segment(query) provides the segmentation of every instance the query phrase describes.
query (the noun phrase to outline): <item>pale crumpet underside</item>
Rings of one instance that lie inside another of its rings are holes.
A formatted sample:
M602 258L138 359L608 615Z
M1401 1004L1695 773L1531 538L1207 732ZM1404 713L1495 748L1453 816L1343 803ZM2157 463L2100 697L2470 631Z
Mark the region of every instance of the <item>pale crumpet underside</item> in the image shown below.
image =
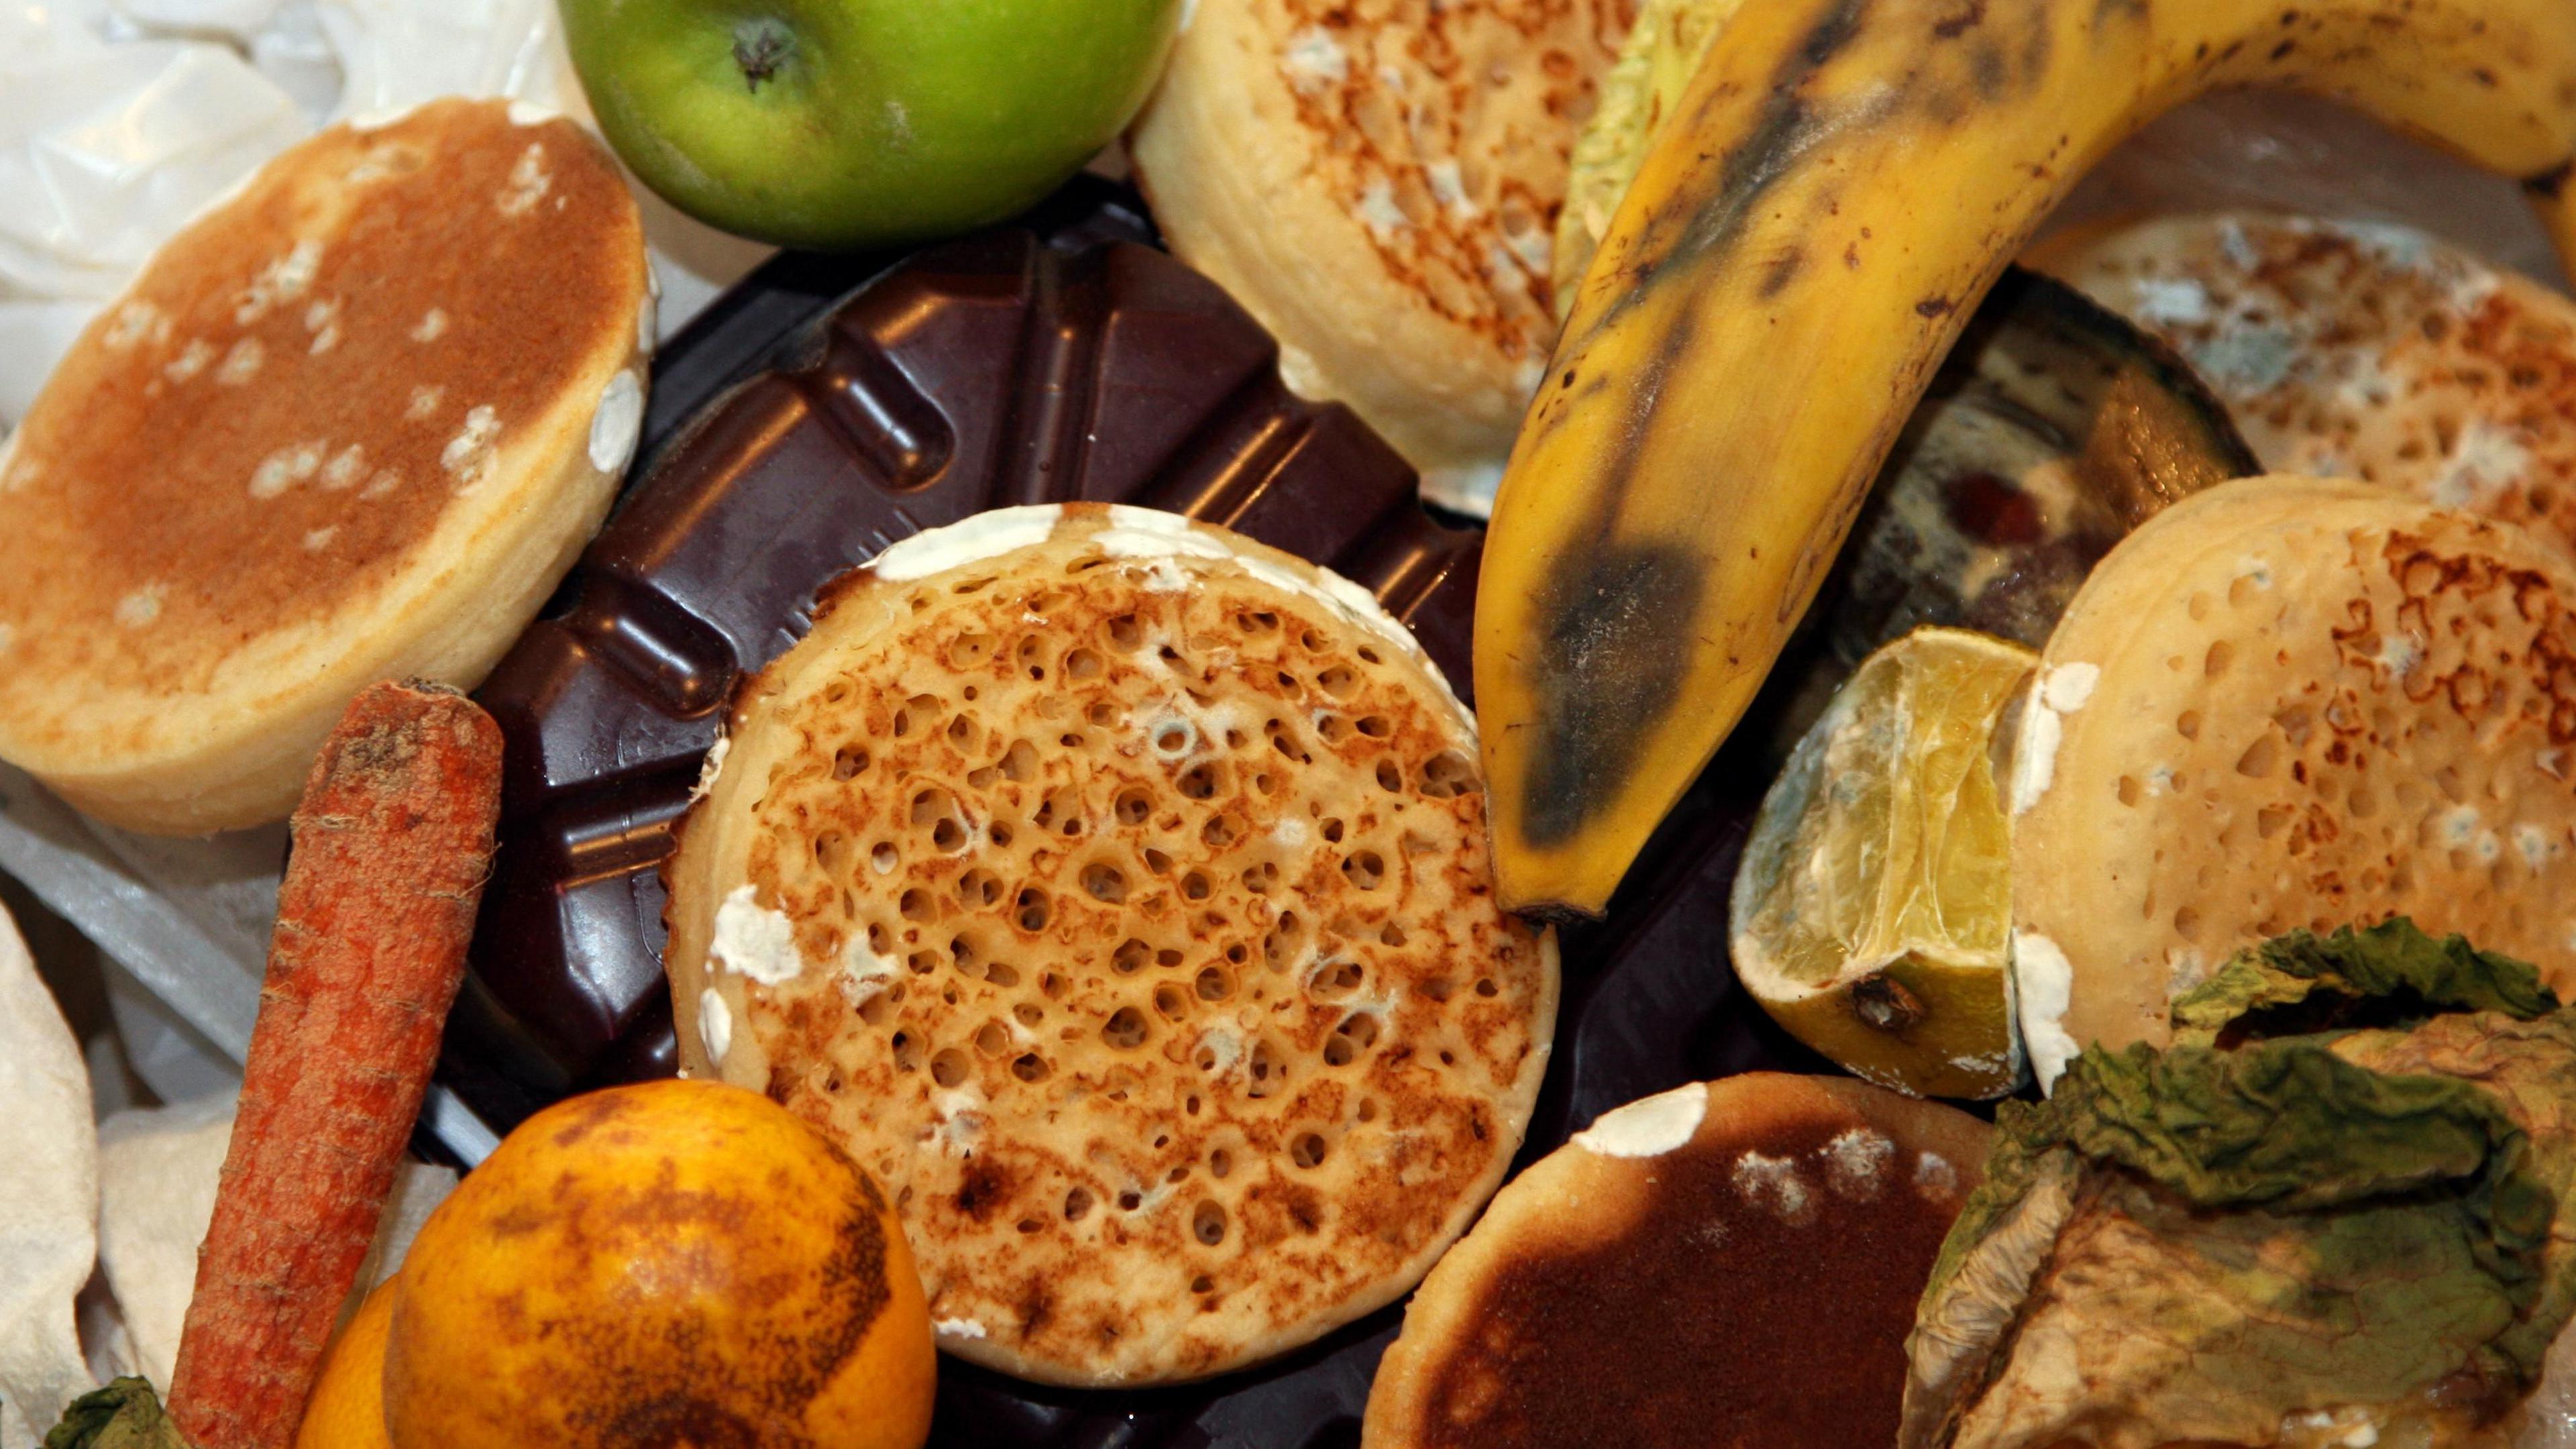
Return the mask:
M2087 581L2045 648L2012 748L2014 967L2026 1050L2044 1086L2081 1045L2170 1040L2169 1001L2245 948L2295 929L2329 930L2398 916L2532 963L2558 992L2576 992L2576 936L2564 906L2576 887L2576 563L2522 529L2436 508L2368 484L2276 476L2227 484L2176 504L2118 545Z
M1200 0L1131 142L1138 175L1174 253L1221 284L1280 340L1286 380L1302 395L1346 402L1424 473L1427 490L1440 501L1487 499L1557 336L1551 284L1554 229L1569 186L1571 148L1638 7L1635 0L1409 0L1360 9L1312 0Z
M283 154L166 244L75 344L0 457L0 522L12 563L0 576L0 753L93 814L128 827L179 834L254 824L287 814L322 736L356 690L375 679L419 676L470 687L523 628L602 516L635 443L651 337L649 279L637 209L609 155L575 124L492 101L446 100L376 125L336 125Z
M827 1130L896 1194L948 1352L1028 1378L1077 1385L1147 1384L1216 1374L1294 1347L1407 1291L1486 1200L1522 1139L1548 1049L1558 987L1554 946L1495 907L1472 722L1404 629L1358 587L1233 534L1142 509L1074 505L1000 510L907 541L835 587L812 633L748 685L669 867L669 966L686 1068L760 1090Z

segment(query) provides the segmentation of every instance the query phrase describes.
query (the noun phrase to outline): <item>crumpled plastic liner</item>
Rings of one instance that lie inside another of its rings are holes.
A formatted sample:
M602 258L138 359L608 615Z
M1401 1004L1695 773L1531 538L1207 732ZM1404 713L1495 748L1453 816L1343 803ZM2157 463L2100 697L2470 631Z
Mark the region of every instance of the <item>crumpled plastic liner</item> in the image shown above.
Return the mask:
M589 116L561 43L553 0L0 0L0 310L0 430L22 414L64 350L164 239L275 154L335 119L394 110L447 94L504 96ZM128 834L88 822L18 772L0 766L0 864L80 929L186 1028L160 1023L138 1068L155 1088L198 1087L235 1073L250 1036L285 846L284 827L177 841ZM638 189L662 295L658 326L667 337L769 251L695 223ZM434 1089L427 1108L434 1132L466 1161L478 1160L496 1139L451 1096ZM142 1021L130 1002L119 1003L120 1024Z
M0 425L15 423L77 332L166 237L276 153L332 120L399 109L444 94L520 98L586 119L589 114L564 52L551 0L0 0L0 232ZM665 290L662 325L666 335L767 253L765 248L723 236L647 199L645 228Z
M211 1219L234 1116L233 1099L228 1095L173 1107L120 1111L98 1127L98 1260L125 1333L125 1352L134 1370L164 1389L169 1384L188 1303L193 1294L197 1252ZM399 1173L348 1308L353 1312L358 1300L399 1266L412 1238L459 1178L448 1168L407 1161Z
M96 1252L97 1161L87 1074L80 1051L6 911L0 911L0 1164L0 1321L0 1449L33 1445L72 1398L92 1387L76 1326L75 1300L90 1276Z
M0 909L0 1163L0 1392L0 1449L31 1449L74 1397L114 1374L139 1372L167 1391L196 1274L197 1253L211 1218L235 1115L229 1091L172 1107L120 1110L94 1126L90 1079L83 1055L6 912ZM347 1310L399 1266L411 1240L458 1180L451 1169L406 1162L397 1179Z

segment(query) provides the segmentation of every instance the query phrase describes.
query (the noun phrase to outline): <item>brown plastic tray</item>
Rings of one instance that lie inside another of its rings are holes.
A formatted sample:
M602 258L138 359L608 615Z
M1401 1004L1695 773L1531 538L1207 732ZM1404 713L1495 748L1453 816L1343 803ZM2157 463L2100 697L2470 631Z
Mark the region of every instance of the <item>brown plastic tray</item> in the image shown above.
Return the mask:
M442 1075L499 1130L568 1092L673 1070L657 867L735 683L795 642L819 587L900 537L996 506L1073 499L1137 502L1224 524L1333 568L1373 590L1463 688L1480 533L1427 515L1404 462L1344 409L1297 400L1278 383L1276 345L1214 285L1160 252L1132 195L1084 181L1022 224L900 260L782 257L727 296L658 359L645 466L548 611L478 692L507 738L502 843ZM1725 890L1768 767L1722 756L1660 834L1601 925L1568 932L1558 1046L1523 1159L1542 1153L1605 1108L1679 1083L1758 1068L1831 1071L1740 999L1723 954ZM1390 1307L1277 1364L1202 1385L1133 1395L1044 1390L944 1360L934 1444L1062 1449L1310 1449L1354 1445L1373 1367L1401 1320Z

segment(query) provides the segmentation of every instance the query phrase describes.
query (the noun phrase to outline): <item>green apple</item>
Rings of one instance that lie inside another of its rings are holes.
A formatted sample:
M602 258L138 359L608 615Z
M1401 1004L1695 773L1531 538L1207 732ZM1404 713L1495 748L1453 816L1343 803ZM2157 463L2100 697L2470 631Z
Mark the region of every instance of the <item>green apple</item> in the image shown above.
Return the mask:
M913 241L963 231L1016 214L1062 182L1116 135L1147 97L1170 46L1183 0L559 0L570 53L604 134L637 176L680 209L723 229L779 244L832 250Z

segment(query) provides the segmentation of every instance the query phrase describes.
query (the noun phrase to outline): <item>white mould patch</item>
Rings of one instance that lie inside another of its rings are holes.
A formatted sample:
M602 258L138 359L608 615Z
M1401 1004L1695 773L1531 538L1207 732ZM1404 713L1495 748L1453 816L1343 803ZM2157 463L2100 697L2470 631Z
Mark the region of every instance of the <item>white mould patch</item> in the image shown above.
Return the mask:
M235 308L235 322L247 326L257 321L276 305L300 299L318 275L323 253L322 243L312 239L298 240L285 255L274 260L245 289Z
M633 370L621 370L608 383L593 417L588 440L588 455L594 467L605 474L622 475L632 460L640 434L644 397L642 385Z
M1426 181L1435 200L1459 218L1472 218L1479 209L1466 190L1460 165L1456 160L1445 158L1427 163L1425 167Z
M2055 942L2043 934L2016 929L2012 937L2011 969L2024 1046L2037 1084L2045 1095L2081 1049L2062 1024L2071 1003L2074 972L2071 963Z
M2069 714L2081 710L2090 700L2099 680L2100 668L2090 662L2074 662L2051 669L2043 683L2041 694L2048 707L2062 714Z
M295 484L312 479L322 468L328 445L318 442L309 442L278 450L267 457L255 468L248 490L253 499L267 500L281 495Z
M758 905L754 886L746 884L735 887L718 906L708 952L710 959L765 986L777 987L802 974L803 962L794 942L793 924L785 914Z
M1808 1186L1791 1159L1774 1157L1749 1149L1737 1160L1731 1177L1735 1190L1751 1206L1766 1207L1783 1220L1794 1225L1812 1218L1812 1203Z
M389 496L401 486L401 478L394 470L384 469L374 474L364 488L359 491L358 498L362 501L374 501Z
M469 493L487 481L497 464L497 441L501 428L494 409L488 405L478 405L469 410L460 431L443 447L440 466L452 477L457 493Z
M698 1023L701 1041L712 1063L720 1069L729 1050L732 1031L731 1012L723 996L713 986L702 990L699 1000Z
M542 143L531 143L521 154L496 197L497 210L506 218L524 216L534 209L550 190L552 178L545 165L545 152Z
M114 610L115 621L128 628L144 628L155 622L161 615L167 586L154 582L130 592L120 599Z
M171 320L154 304L140 299L126 302L113 315L102 337L103 344L111 350L125 351L147 341L158 342L168 336Z
M2450 849L2461 849L2470 847L2480 832L2483 819L2481 812L2475 806L2461 805L2445 811L2436 821L2441 844Z
M421 421L432 417L438 410L444 398L444 387L417 384L412 390L406 405L406 419L413 421Z
M2193 326L2209 322L2215 317L2212 300L2206 287L2195 279L2140 277L2133 284L2134 316L2151 327Z
M2090 701L2100 678L2099 666L2078 660L2046 670L2023 712L2013 758L2009 795L2010 812L2017 817L2036 805L2053 783L2056 757L2063 738L2065 716L2082 710Z
M1913 1176L1914 1185L1924 1195L1944 1200L1955 1197L1959 1186L1956 1168L1945 1158L1934 1152L1924 1152L1918 1158Z
M975 1320L963 1318L942 1318L934 1322L934 1331L938 1336L957 1339L980 1340L987 1337L987 1331L981 1323Z
M215 381L230 386L244 386L257 375L265 361L265 347L256 337L244 337L237 340L226 353L215 374Z
M2167 963L2168 997L2177 997L2204 984L2210 973L2205 957L2197 949L2179 948L2168 952Z
M343 336L339 320L342 304L336 299L325 299L309 304L303 321L312 338L309 351L311 355L320 355L335 348Z
M190 340L178 355L164 366L164 374L172 383L183 383L193 380L215 361L217 353L211 343L201 338Z
M2010 786L2010 811L2016 818L2034 807L2053 784L2055 759L2063 737L2063 716L2040 700L2033 700L2025 707L2015 748Z
M2533 461L2520 430L2480 417L2463 427L2439 474L2431 483L2429 496L2438 506L2456 509L2474 507L2523 482Z
M449 329L449 315L441 308L433 306L428 309L408 335L414 342L426 344L438 340Z
M1200 1034L1193 1060L1203 1059L1203 1069L1212 1077L1222 1077L1231 1072L1243 1060L1242 1040L1234 1033L1221 1027L1212 1027Z
M308 552L318 553L326 549L339 531L337 525L309 529L302 537L302 546Z
M943 1153L970 1159L974 1154L974 1144L980 1136L984 1118L977 1109L985 1103L983 1097L971 1088L934 1091L930 1100L938 1122L930 1135Z
M2384 636L2375 661L2394 680L2402 681L2411 674L2424 657L2423 644L2408 632L2392 632Z
M1381 177L1374 178L1365 186L1359 203L1358 214L1381 243L1411 226L1411 222L1397 201L1391 181Z
M691 804L704 798L713 790L719 778L730 747L730 736L719 736L708 751L690 795Z
M882 992L902 975L902 965L896 958L876 954L863 932L852 937L843 949L841 965L841 986L845 996L853 1007L862 1006Z
M1311 25L1291 35L1281 56L1281 69L1293 87L1302 94L1312 94L1330 86L1337 86L1346 82L1349 72L1349 55L1335 35L1324 25Z
M1896 1155L1896 1143L1886 1135L1866 1127L1854 1127L1836 1135L1822 1148L1828 1183L1836 1193L1854 1202L1875 1201L1882 1193Z
M330 491L342 491L354 486L364 472L365 458L363 445L353 443L334 456L323 468L320 475L322 487Z
M1598 1155L1622 1158L1647 1158L1660 1156L1687 1144L1696 1134L1705 1115L1707 1092L1705 1083L1694 1083L1635 1101L1599 1115L1586 1130L1573 1136L1572 1143Z

